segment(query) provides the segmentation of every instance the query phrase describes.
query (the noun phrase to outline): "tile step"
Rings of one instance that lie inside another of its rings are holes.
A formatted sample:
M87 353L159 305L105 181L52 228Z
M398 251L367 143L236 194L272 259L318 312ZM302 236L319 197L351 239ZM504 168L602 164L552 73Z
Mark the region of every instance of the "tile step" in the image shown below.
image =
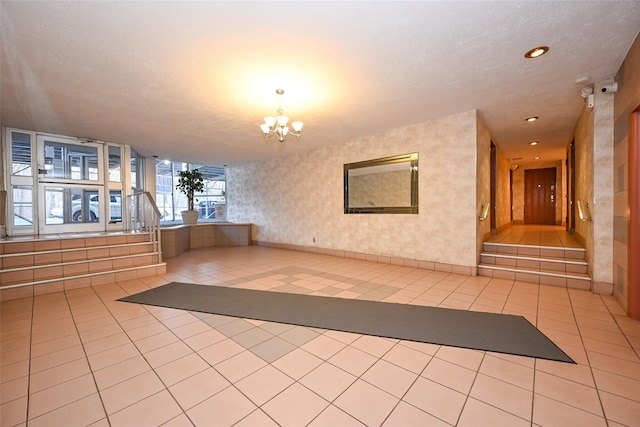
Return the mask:
M575 273L565 273L549 270L541 270L521 267L500 266L482 263L478 265L478 270L483 269L508 272L529 274L543 276L580 280L590 282L591 278L587 274Z
M114 274L130 272L135 272L160 267L166 268L166 263L154 263L152 264L148 264L130 267L93 272L89 273L46 279L14 284L10 285L0 286L0 291L24 287L42 285L60 282L70 281L79 279L92 279L90 278L105 276L109 274ZM93 284L91 280L86 285ZM154 270L152 275L156 275L156 271Z
M517 259L533 261L537 261L555 263L559 263L575 265L586 266L587 262L583 260L567 258L548 257L544 256L528 255L521 255L506 253L500 253L489 251L485 251L481 253L481 256L508 259Z
M121 256L111 256L81 260L58 262L60 263L41 264L1 269L0 274L24 271L36 270L48 268L69 266L70 265L77 265L96 262L110 261L151 256L158 256L160 252L146 252L144 253L123 255Z
M0 254L0 259L13 258L22 256L26 256L47 255L61 253L69 253L81 251L91 251L115 248L132 247L148 245L154 244L156 242L146 241L144 242L126 243L109 245L91 246L73 248L42 250L38 251L38 250L24 252L8 253Z
M518 244L504 243L484 242L484 245L503 247L520 248L544 249L551 250L559 250L581 252L585 252L585 249L581 247L564 247L552 246L536 245Z
M497 243L489 243L485 242L483 246L483 252L490 253L494 253L504 255L552 258L577 260L581 261L585 260L586 251L582 248L573 248L555 247L528 245L503 244Z

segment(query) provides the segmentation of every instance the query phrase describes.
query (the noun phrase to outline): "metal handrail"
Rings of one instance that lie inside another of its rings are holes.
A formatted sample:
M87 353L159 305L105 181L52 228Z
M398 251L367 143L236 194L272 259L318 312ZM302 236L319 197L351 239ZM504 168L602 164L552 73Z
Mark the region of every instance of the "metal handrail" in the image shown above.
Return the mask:
M125 217L127 221L125 225L128 230L141 232L149 234L154 245L154 248L158 255L158 262L162 262L161 239L160 222L161 214L152 195L147 191L137 191L132 194L127 196L127 202L125 205L127 211Z

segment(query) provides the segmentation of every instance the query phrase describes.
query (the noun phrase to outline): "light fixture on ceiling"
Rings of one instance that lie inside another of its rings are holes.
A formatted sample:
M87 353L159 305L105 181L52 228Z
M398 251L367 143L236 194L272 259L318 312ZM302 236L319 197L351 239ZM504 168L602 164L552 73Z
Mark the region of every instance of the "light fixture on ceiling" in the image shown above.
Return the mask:
M525 58L532 59L537 58L545 54L549 51L549 47L547 46L539 46L530 50L526 53L524 54Z
M575 82L576 86L583 86L589 83L590 82L590 78L587 76L582 76L584 77L579 77Z
M300 138L301 130L303 126L303 122L297 121L291 123L292 131L287 125L289 118L284 115L281 100L281 98L284 93L284 89L277 89L276 93L279 97L279 102L276 117L269 116L264 118L265 123L259 125L265 136L265 140L268 140L271 135L276 134L280 142L284 142L285 137L290 134Z
M533 158L535 159L533 160L539 160L542 158L538 156L537 156Z
M537 141L531 141L529 144L533 146L537 145L539 142Z
M529 122L533 122L539 119L539 117L537 116L533 116L526 118L525 121Z

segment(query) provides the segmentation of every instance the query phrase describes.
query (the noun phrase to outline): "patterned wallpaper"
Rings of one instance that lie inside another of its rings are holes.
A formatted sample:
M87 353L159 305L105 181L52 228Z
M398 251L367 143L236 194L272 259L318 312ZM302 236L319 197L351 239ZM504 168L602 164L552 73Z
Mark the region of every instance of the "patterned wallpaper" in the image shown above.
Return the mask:
M476 207L477 217L481 214L483 205L490 202L490 145L492 137L489 129L483 121L478 116L477 125L477 169L476 190L477 194ZM477 221L477 227L476 246L479 254L481 252L485 235L487 235L491 232L490 225L490 220L488 216L485 221Z
M593 166L594 182L592 213L594 226L593 231L593 254L592 279L595 284L602 283L613 284L613 200L614 186L613 161L614 153L613 149L614 123L614 100L615 94L603 94L599 89L603 85L596 85L594 115L594 162Z
M588 204L592 221L581 221L576 218L576 231L584 240L590 271L594 284L602 283L609 284L613 283L613 123L613 96L609 94L602 94L598 88L603 85L596 84L594 108L590 109L585 106L576 125L575 131L576 153L576 199Z
M477 211L479 216L481 211L482 205L490 201L490 160L491 142L493 139L491 132L479 116L477 125L478 125L477 145L478 149L478 165L477 188L478 200ZM510 223L510 187L509 170L510 166L508 158L504 154L495 141L497 147L496 158L496 205L494 210L496 217L496 226L498 230L502 227ZM484 236L490 233L490 220L488 217L486 221L478 221L477 245L480 251L484 240Z
M593 165L593 110L588 108L584 107L574 130L576 167L575 168L575 197L576 201L582 201L592 206L593 194L593 175L592 171ZM585 241L586 259L589 264L589 270L592 269L593 237L593 223L589 221L580 221L576 209L576 216L575 233Z
M427 261L472 267L476 265L476 229L478 206L476 194L476 162L477 114L475 110L387 131L380 134L365 136L334 145L261 163L229 168L227 176L228 221L253 224L252 239L263 242L291 244ZM343 164L385 157L410 152L419 152L419 214L343 214Z
M614 183L613 252L613 270L614 292L618 300L623 307L627 307L628 291L628 279L629 261L628 257L629 183L629 115L640 103L640 35L638 35L616 76L619 87L614 99L615 106L614 163L614 171L613 175Z

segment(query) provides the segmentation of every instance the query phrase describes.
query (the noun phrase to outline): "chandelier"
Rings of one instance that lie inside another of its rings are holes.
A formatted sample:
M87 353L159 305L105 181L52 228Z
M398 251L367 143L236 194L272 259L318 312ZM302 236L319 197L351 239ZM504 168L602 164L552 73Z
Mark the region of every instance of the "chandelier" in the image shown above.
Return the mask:
M275 94L279 95L279 103L276 117L264 117L265 123L261 124L260 127L265 136L265 140L268 140L270 136L276 134L280 143L284 142L285 137L290 134L300 138L301 130L303 126L303 122L297 121L291 123L292 130L287 125L289 118L284 115L281 101L281 97L284 93L284 89L277 89Z

